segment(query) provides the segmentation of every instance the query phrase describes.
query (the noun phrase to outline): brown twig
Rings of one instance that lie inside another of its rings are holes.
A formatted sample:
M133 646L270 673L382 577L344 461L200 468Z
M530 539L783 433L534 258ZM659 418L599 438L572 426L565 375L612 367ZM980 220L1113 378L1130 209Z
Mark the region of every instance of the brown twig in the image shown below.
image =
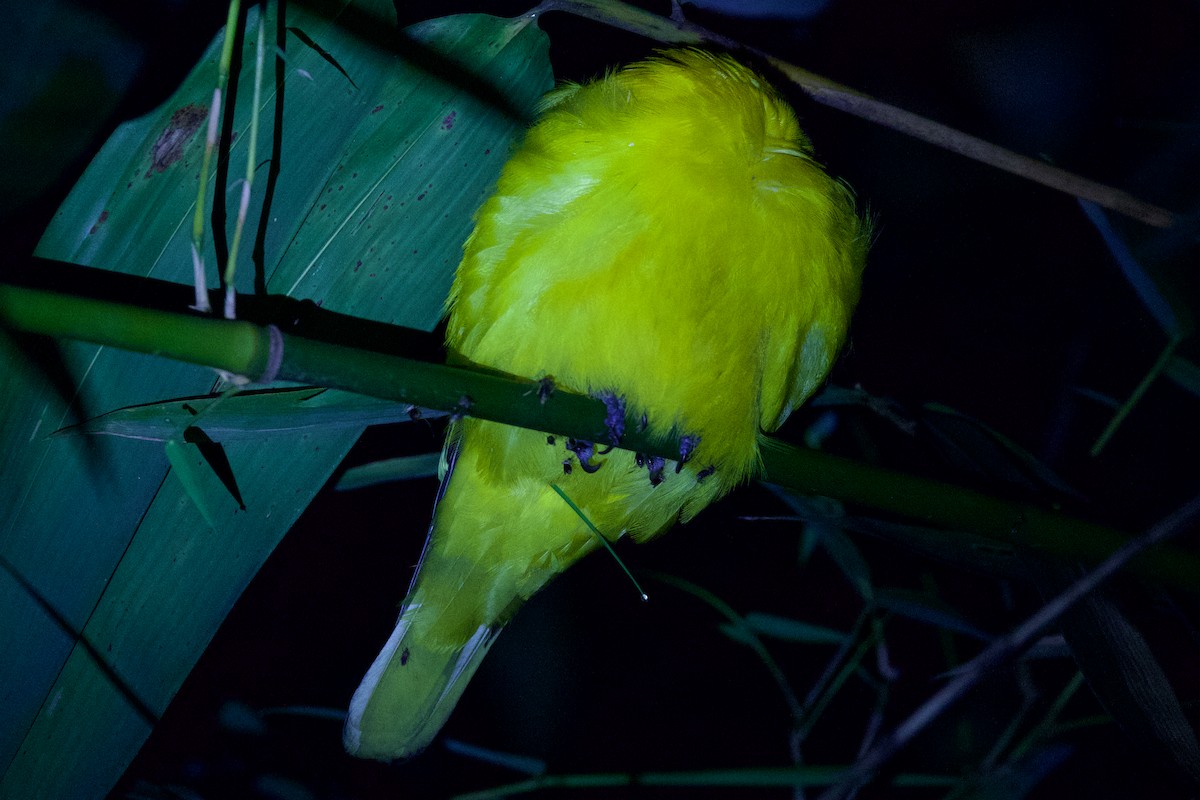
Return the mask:
M663 17L627 5L620 0L544 0L530 13L537 14L553 11L569 13L663 42L675 44L714 44L727 49L750 53L766 61L817 102L1073 196L1092 201L1103 207L1156 227L1165 228L1173 224L1175 216L1171 211L1144 201L1126 192L1012 151L874 98L683 19L678 14L673 18Z

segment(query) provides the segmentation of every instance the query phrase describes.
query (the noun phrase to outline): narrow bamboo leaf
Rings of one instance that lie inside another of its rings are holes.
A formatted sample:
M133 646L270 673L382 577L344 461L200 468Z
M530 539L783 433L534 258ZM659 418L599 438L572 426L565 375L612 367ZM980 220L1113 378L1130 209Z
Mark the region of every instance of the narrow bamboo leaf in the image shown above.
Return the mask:
M1020 559L1015 548L991 538L966 533L853 516L843 523L847 530L876 536L943 562L953 564L990 575L1025 580L1029 578L1027 565Z
M817 546L822 546L864 598L871 590L869 569L853 544L838 535L839 526L846 517L845 510L841 503L825 497L801 495L778 486L767 484L769 488L787 504L798 520L804 523L799 556L801 563L807 563Z
M414 411L411 406L342 391L315 387L245 391L216 403L220 395L202 395L131 406L111 411L54 432L55 437L90 434L156 441L164 441L176 433L182 421L203 414L205 431L218 441L229 441L283 431L327 430L344 427L360 428L364 425L409 421L415 417L431 420L444 414L423 409Z
M1048 776L1073 754L1075 748L1066 744L1051 744L1033 751L1021 758L979 778L953 796L962 800L1020 800L1026 797Z
M290 26L286 29L298 38L301 42L310 48L342 74L356 90L359 88L353 79L339 63L335 57L319 45L300 28L294 26Z
M387 482L437 477L441 456L440 452L436 452L414 456L396 458L373 462L346 470L339 479L335 487L339 491L353 490Z
M876 589L875 604L881 608L911 619L967 635L985 641L991 641L993 637L964 618L951 607L924 594L896 589Z
M1173 354L1165 368L1164 373L1180 386L1195 395L1200 396L1200 366L1193 361L1177 354Z
M1200 785L1200 744L1175 692L1146 641L1112 598L1103 592L1091 594L1062 617L1063 633L1081 671L1104 706L1129 734L1131 740L1172 767L1193 786Z
M1179 338L1186 333L1180 321L1180 316L1174 307L1170 295L1163 292L1158 283L1137 259L1125 241L1116 230L1102 208L1090 201L1080 200L1080 204L1086 216L1096 228L1113 258L1142 303L1170 339Z
M193 424L184 429L183 440L194 447L199 453L212 472L220 481L241 510L245 511L245 505L238 487L236 478L223 448L220 443L214 441L197 425Z
M809 523L806 527L814 533L821 545L857 592L868 602L874 599L874 589L870 569L865 559L856 545L846 535L841 527L825 523Z
M848 634L830 628L764 612L750 612L745 615L746 624L757 634L786 641L809 644L827 644L840 645L846 641Z
M442 740L446 748L452 752L475 760L503 767L530 775L539 775L546 773L547 765L543 760L521 755L503 752L470 744L456 739L446 738Z
M202 459L198 464L195 458L197 454L185 443L178 439L170 439L165 444L166 455L183 489L210 528L216 528L216 517L205 494L202 479L205 472L202 465Z
M1032 490L1049 488L1060 494L1082 501L1084 496L1068 484L1049 467L1015 442L984 423L947 406L930 402L923 407L927 413L921 418L925 426L951 448L944 452L951 457L955 451L965 459L958 461L973 471L982 473L988 477Z

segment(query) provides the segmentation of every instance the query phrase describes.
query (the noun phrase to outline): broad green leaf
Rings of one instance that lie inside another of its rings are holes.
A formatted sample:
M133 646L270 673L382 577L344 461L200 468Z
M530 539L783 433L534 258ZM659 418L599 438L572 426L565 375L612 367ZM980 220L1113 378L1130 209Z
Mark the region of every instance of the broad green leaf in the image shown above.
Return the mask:
M10 340L0 341L0 553L38 595L0 571L0 684L6 688L0 719L0 797L99 797L123 771L251 577L380 408L369 404L357 426L347 420L245 438L203 427L223 450L245 506L244 512L212 471L196 473L214 523L211 529L170 470L163 442L104 436L49 436L53 432L104 412L208 394L218 385L211 372L161 359L72 343L60 347L65 381L32 365ZM281 128L274 124L275 82L269 62L261 112L260 158L277 161L280 172L264 235L260 280L269 291L313 299L327 309L422 329L434 326L471 220L538 97L552 85L545 38L529 17L505 20L475 14L432 21L407 29L396 48L390 1L338 3L331 17L290 5L287 23L324 49L329 60L289 33ZM190 233L203 141L198 130L215 83L219 36L173 96L159 110L118 127L61 207L39 245L40 256L181 282L191 281ZM243 172L252 93L253 42L247 41L233 121L230 175ZM255 231L268 182L262 173L254 184L248 235ZM252 291L256 270L247 262L238 271L239 291ZM217 273L211 234L205 255L211 277ZM269 407L262 413L289 416L285 408ZM227 192L210 178L210 192ZM230 407L250 416L249 404Z
M11 4L6 7L6 24L0 38L6 64L0 78L0 216L16 212L54 185L73 161L84 156L93 138L101 134L112 113L128 90L146 53L110 16L65 0L42 0L36 3Z

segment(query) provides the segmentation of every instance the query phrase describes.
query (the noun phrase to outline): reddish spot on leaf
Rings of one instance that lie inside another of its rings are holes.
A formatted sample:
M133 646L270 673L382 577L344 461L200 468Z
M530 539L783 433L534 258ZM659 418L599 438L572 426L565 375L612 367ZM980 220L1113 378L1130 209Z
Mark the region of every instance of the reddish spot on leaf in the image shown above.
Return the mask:
M441 127L444 130L449 130L453 128L457 111L452 111L442 120Z
M105 223L109 215L108 210L103 210L99 216L96 222L89 231L89 235L95 234L100 227Z
M182 157L185 147L208 117L208 107L189 103L173 113L167 127L162 131L152 147L151 153L152 161L144 176L148 179L155 172L162 173Z
M385 107L381 104L373 108L373 109L370 114L374 114L377 113L383 109Z

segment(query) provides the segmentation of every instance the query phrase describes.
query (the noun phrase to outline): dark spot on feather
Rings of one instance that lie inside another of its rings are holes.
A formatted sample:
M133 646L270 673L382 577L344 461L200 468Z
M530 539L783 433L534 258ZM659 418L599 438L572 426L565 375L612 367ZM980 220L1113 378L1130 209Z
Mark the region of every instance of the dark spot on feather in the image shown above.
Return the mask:
M647 414L643 412L640 418L638 429L638 433L644 432L648 427L648 419Z
M402 652L400 662L402 666L406 665L409 659L410 655L410 650L406 647Z
M379 105L378 105L372 109L371 114L373 114L377 113L383 109L385 107L381 104Z
M697 483L703 482L708 477L715 473L716 469L715 465L710 465L697 473Z
M573 466L570 458L568 458L563 460L562 465L564 475L570 475L572 472Z
M556 441L555 436L551 435L547 435L546 441L547 445L551 445L551 446L555 445Z

